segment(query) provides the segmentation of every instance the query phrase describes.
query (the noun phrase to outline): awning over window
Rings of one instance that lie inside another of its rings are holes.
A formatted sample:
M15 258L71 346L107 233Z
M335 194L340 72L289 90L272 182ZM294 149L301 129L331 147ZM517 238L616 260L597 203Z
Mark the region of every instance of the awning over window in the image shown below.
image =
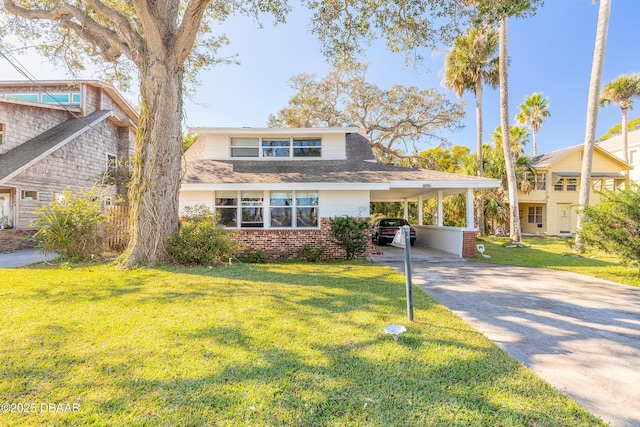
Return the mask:
M619 173L607 172L591 172L591 178L625 178L625 175ZM553 175L563 178L580 178L581 174L580 172L553 172Z

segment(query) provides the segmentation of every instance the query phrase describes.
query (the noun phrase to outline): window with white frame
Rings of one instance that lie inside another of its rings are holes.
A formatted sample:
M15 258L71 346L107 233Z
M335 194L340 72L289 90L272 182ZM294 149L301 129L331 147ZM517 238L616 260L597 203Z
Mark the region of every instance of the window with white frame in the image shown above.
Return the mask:
M566 191L573 191L573 192L577 191L577 179L575 178L567 178L566 181Z
M33 93L15 93L5 94L6 97L19 100L33 102L38 102L50 104L79 105L81 101L81 96L80 92L58 92L50 93L46 92L42 93L35 92Z
M629 163L631 164L635 164L636 162L637 151L635 150L631 150L629 153Z
M535 190L546 190L546 173L537 173L536 176Z
M241 191L241 227L260 228L264 226L263 213L263 208L264 200L262 191Z
M322 142L320 137L266 137L262 138L256 137L232 137L230 141L231 157L244 157L275 158L279 159L296 158L320 158L322 155Z
M270 221L271 227L277 228L286 227L293 227L293 218L294 200L292 191L272 191L270 194Z
M296 227L318 227L318 191L302 191L300 192L296 192Z
M231 140L231 157L259 157L260 153L259 145L260 143L259 138L254 138L232 137Z
M554 191L564 191L564 179L562 178L560 178L555 182L554 187Z
M293 157L321 157L321 146L322 146L320 138L293 138Z
M237 191L216 191L215 196L215 208L219 215L221 224L227 227L237 227L238 223L237 217L238 201L238 195Z
M532 206L528 207L528 223L537 224L541 224L542 222L542 207L540 206Z
M287 158L290 157L291 151L290 142L290 138L262 138L262 157L283 157Z
M220 221L224 226L234 228L313 228L318 227L318 206L319 202L318 191L307 191L275 190L270 192L256 191L215 191L215 210L219 213Z

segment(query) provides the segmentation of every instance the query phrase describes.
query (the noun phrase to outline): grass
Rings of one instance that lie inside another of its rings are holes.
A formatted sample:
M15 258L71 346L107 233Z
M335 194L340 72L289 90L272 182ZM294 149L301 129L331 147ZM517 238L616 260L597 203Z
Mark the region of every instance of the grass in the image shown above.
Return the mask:
M77 412L0 413L0 425L223 426L589 426L604 425L569 398L563 396L423 292L415 289L415 323L406 324L404 278L389 267L347 264L267 264L256 266L242 265L212 269L165 268L121 271L107 265L0 270L0 320L0 401L28 404L80 404ZM409 329L396 343L382 328L391 323L404 323Z
M503 246L509 242L508 238L489 237L477 239L477 243L485 245L485 253L491 258L482 258L478 252L472 261L496 264L564 270L578 273L633 286L640 287L640 272L637 268L623 265L618 257L601 251L591 250L581 255L573 252L573 239L558 237L543 236L523 238L524 248L508 248Z

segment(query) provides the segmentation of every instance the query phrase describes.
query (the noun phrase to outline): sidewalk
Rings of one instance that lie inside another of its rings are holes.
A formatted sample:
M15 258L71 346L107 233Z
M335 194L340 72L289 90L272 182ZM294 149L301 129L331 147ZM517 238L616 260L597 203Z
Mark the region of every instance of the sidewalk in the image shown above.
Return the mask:
M26 265L56 258L55 254L45 255L39 251L34 249L25 249L7 253L0 253L0 268L10 268L26 266Z

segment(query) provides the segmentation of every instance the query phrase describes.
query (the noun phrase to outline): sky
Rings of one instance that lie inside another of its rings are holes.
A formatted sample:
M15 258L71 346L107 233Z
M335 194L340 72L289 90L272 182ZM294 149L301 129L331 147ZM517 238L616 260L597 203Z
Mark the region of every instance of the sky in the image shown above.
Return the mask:
M261 29L249 18L235 17L219 26L232 42L220 52L224 57L236 54L241 65L220 65L199 74L201 85L195 88L193 96L185 101L185 125L196 127L266 127L269 114L276 113L286 105L293 93L286 82L294 75L303 72L324 76L329 68L315 36L311 33L309 12L299 6L288 16L287 23L274 26L266 20ZM583 143L585 138L586 109L599 5L589 0L547 0L533 17L509 20L509 115L512 122L521 102L534 92L542 92L548 98L551 117L544 122L538 134L538 152L543 153ZM474 99L472 93L466 94L459 100L441 85L446 48L436 51L423 51L424 63L406 66L403 54L388 53L382 42L375 42L366 52L366 60L370 62L367 76L369 81L385 89L397 84L437 89L456 101L466 101L464 127L461 131L440 133L454 145L467 145L474 151L476 136ZM613 0L602 81L603 85L622 74L640 72L640 44L633 35L640 19L640 0ZM499 123L499 91L486 87L483 101L484 141L489 142L493 131ZM39 79L65 78L64 74L29 50L29 54L16 57ZM597 138L621 121L620 107L614 106L599 110ZM1 58L0 80L23 79ZM631 110L629 118L638 117L640 113ZM436 144L425 142L420 148L428 148ZM530 142L524 150L530 153L532 149ZM82 78L97 78L89 73ZM130 97L130 101L134 106L138 102Z

